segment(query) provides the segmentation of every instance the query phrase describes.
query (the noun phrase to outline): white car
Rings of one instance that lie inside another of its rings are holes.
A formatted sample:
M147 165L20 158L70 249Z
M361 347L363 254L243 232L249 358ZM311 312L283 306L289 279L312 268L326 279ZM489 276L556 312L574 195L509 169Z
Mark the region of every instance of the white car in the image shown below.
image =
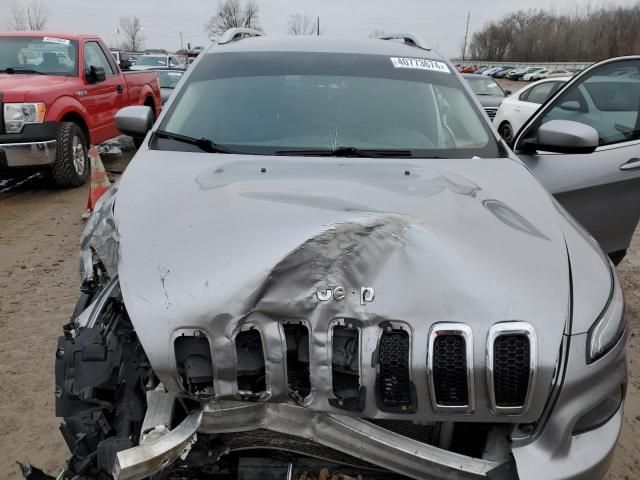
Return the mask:
M505 98L498 109L493 121L503 139L511 146L516 134L522 126L555 91L568 81L570 77L557 77L538 81L527 86Z
M535 81L543 79L552 78L569 77L573 74L567 70L563 69L547 69L549 70L539 72L530 78Z
M155 68L187 68L179 57L174 55L154 54L150 54L148 55L143 55L138 58L135 64L131 66L131 70L147 70Z
M549 73L549 69L547 69L541 68L543 69L538 69L529 73L525 74L522 79L524 81L531 81L535 79L533 78L539 75Z

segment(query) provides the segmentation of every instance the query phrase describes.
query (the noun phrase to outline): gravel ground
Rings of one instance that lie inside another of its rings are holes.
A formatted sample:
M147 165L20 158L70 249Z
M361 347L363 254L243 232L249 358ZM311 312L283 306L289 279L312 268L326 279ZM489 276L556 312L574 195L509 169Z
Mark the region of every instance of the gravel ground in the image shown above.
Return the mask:
M83 225L80 218L86 204L87 188L64 190L50 189L43 180L37 177L6 191L0 188L0 310L0 428L0 478L13 479L21 478L14 462L28 460L49 472L59 471L68 454L58 428L59 421L54 415L54 390L53 367L55 345L63 324L67 322L78 295L78 241ZM630 331L628 347L630 379L622 434L609 479L636 479L640 477L640 372L638 368L640 349L640 229L637 230L629 254L618 269L625 288ZM126 166L130 155L126 152L122 155L106 155L105 166L119 172Z

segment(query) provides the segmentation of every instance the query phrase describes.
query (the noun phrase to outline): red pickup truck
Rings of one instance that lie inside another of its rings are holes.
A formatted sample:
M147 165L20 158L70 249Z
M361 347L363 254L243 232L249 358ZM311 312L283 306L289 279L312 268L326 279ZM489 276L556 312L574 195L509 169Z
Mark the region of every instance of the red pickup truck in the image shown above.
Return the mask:
M157 115L162 107L158 76L155 72L134 72L123 74L105 44L97 36L60 34L40 32L0 32L0 171L13 168L46 168L58 186L71 187L83 185L89 176L88 150L90 145L97 144L119 135L114 122L114 116L119 109L131 105L148 105Z

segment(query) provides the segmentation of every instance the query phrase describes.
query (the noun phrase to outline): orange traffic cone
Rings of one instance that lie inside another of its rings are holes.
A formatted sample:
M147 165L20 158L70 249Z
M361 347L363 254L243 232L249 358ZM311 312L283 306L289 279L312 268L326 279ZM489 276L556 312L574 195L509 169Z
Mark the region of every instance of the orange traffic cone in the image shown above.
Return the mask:
M111 184L108 178L103 164L98 153L97 148L94 146L90 149L89 154L91 173L91 181L89 195L86 210L82 217L83 218L88 218L95 207L96 204L100 197L110 188Z

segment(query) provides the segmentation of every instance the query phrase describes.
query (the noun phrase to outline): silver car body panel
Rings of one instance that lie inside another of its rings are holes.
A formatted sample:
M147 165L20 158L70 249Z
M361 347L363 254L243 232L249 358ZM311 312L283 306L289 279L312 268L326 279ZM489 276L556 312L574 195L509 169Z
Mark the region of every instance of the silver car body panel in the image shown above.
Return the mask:
M569 275L565 241L554 202L519 162L508 159L386 161L382 160L238 157L181 152L179 163L174 152L140 150L122 178L114 213L120 240L119 275L126 307L157 375L168 389L181 391L174 360L172 338L181 329L201 329L211 341L216 396L221 399L238 398L234 336L246 324L258 327L264 344L269 400L290 403L283 364L282 321L289 318L309 323L313 345L311 365L312 396L305 404L311 410L345 413L329 405L332 394L329 325L338 318L358 321L362 337L361 383L371 392L375 391L375 366L371 363L383 320L398 321L408 326L411 335L412 377L419 399L416 413L382 413L371 394L361 415L372 418L441 419L430 407L426 374L426 344L432 322L464 322L474 330L474 368L484 370L487 332L493 324L510 319L530 322L544 339L539 342L537 384L529 411L511 421L535 421L544 406L569 310ZM469 420L493 421L484 375L475 377L476 411ZM319 302L315 291L342 285L349 293L344 301ZM376 288L375 300L362 306L356 295L364 285Z

